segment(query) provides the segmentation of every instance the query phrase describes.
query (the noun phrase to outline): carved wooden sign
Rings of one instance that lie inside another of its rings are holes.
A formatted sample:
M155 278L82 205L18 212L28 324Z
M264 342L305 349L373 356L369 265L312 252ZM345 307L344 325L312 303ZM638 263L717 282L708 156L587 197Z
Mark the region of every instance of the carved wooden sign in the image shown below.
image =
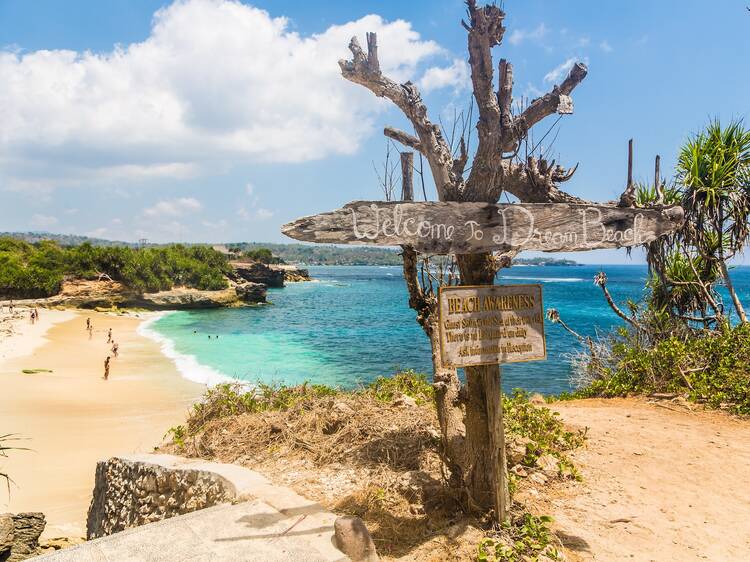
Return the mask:
M388 246L411 245L420 252L435 254L471 253L517 249L551 252L562 251L579 251L640 245L651 241L678 228L684 220L681 207L627 208L610 205L573 204L569 203L497 204L462 202L396 202L356 201L334 211L298 219L283 226L281 232L297 240L321 243Z
M535 284L441 287L439 291L439 323L441 356L444 366L458 367L517 362L546 359L546 349L541 285Z

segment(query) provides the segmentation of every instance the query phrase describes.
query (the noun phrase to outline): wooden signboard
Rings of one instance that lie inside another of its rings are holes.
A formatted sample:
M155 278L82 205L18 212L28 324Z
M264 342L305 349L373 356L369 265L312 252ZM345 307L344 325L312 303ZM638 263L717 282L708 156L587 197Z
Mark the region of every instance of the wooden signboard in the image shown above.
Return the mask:
M684 219L681 207L639 208L567 203L499 204L460 202L396 202L356 201L334 211L298 219L282 227L282 232L294 239L318 243L392 246L409 245L421 252L435 254L470 253L516 249L551 252L562 251L579 251L640 245L651 241L678 228Z
M466 286L441 287L439 291L439 323L441 356L443 364L450 367L462 367L546 359L546 345L544 333L544 314L541 284L515 284L509 285Z

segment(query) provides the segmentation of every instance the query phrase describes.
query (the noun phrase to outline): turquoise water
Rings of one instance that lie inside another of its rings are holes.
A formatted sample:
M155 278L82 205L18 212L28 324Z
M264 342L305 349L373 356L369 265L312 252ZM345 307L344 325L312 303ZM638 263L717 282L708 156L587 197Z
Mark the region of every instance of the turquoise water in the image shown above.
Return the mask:
M407 303L407 292L399 267L346 267L330 266L309 268L316 282L290 284L286 288L269 290L268 298L274 305L249 308L170 313L153 322L146 331L163 342L164 351L173 358L186 377L202 382L213 382L228 377L249 381L296 383L308 381L350 388L403 367L429 372L431 366L429 344ZM600 289L592 284L593 277L601 268L608 274L610 291L617 301L641 299L646 273L645 266L516 267L504 271L498 283L542 283L544 306L557 308L568 325L583 334L595 335L597 331L607 331L619 321L604 300ZM569 356L580 344L558 325L547 322L546 327L548 360L506 365L503 370L503 385L506 390L518 387L545 393L557 393L571 389ZM742 296L750 296L744 289L750 287L750 268L738 268L733 278Z

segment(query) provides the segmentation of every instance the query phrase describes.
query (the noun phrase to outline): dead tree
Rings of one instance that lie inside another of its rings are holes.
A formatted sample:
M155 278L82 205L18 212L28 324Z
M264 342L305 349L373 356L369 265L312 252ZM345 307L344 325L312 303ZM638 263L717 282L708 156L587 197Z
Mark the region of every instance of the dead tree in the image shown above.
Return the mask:
M416 86L410 82L398 84L380 72L376 34L367 33L367 53L354 37L348 45L353 59L338 61L343 77L372 91L376 96L387 98L401 110L413 126L414 134L388 127L384 131L388 137L420 153L428 163L440 201L481 202L497 203L504 192L523 202L534 203L560 202L583 203L580 199L561 190L558 185L570 179L574 171L533 156L523 160L517 159L518 149L532 127L550 115L573 113L571 93L587 74L587 66L576 62L565 80L517 114L512 111L513 67L506 59L499 60L497 84L495 79L492 49L501 44L505 30L503 10L493 5L478 7L475 0L467 0L468 22L461 22L467 32L473 94L478 112L477 133L478 142L470 170L466 173L469 154L464 142L454 156L438 125L432 122ZM462 387L455 370L442 366L440 358L435 297L425 293L419 279L419 257L412 248L404 248L404 273L409 293L409 305L417 311L417 319L431 340L437 410L442 434L443 450L454 483L460 484L467 507L475 512L486 513L496 510L498 519L504 516L507 494L500 486L496 476L505 469L501 407L500 369L497 365L466 368L466 386ZM477 253L456 256L463 285L493 285L499 267L508 267L515 254Z

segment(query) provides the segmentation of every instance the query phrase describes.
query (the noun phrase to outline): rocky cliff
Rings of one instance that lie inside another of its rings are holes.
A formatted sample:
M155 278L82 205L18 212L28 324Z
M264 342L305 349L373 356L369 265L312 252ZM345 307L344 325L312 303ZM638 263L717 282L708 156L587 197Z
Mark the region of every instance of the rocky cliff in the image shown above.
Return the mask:
M264 284L247 281L241 279L237 282L231 281L226 289L215 291L206 291L182 287L160 292L139 294L129 289L121 283L113 281L93 281L77 280L64 282L61 293L50 298L16 301L20 305L26 304L52 307L57 306L89 309L123 307L135 307L153 310L171 310L230 307L266 302L266 288Z
M232 262L233 271L230 274L230 278L237 282L244 281L248 282L261 283L269 287L279 288L284 286L285 275L283 271L260 262Z

